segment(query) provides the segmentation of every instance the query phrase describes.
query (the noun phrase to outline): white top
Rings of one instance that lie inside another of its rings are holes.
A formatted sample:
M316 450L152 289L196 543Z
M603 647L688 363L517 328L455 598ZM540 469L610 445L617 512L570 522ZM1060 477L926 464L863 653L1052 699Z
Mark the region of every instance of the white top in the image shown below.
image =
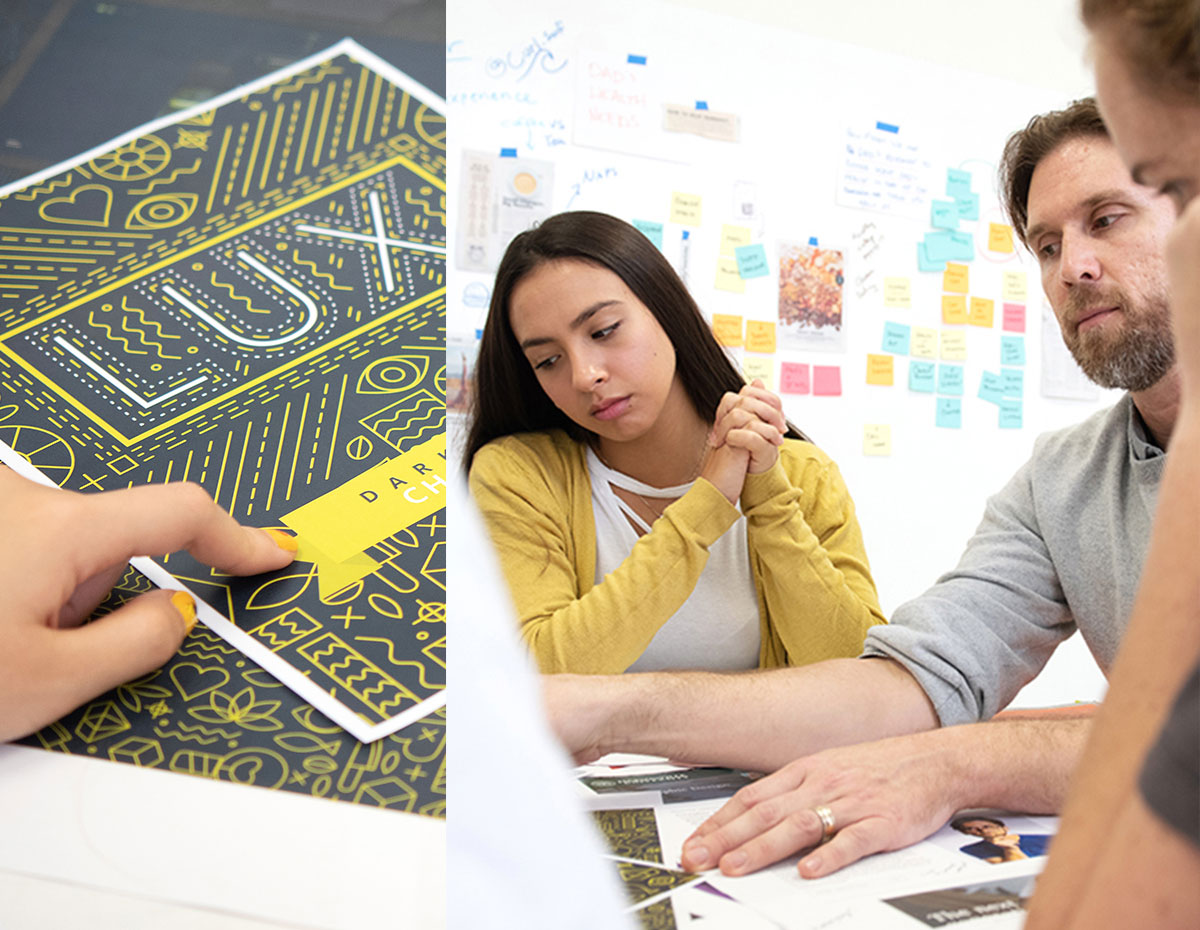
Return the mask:
M745 519L742 515L709 549L709 559L689 598L661 627L643 654L627 671L636 672L672 669L743 670L758 667L761 644L760 619L757 595L750 563ZM693 482L674 487L654 488L606 466L589 446L587 453L596 535L597 556L595 582L600 583L627 558L639 537L630 520L649 533L651 527L612 490L617 487L647 498L674 499L689 491Z

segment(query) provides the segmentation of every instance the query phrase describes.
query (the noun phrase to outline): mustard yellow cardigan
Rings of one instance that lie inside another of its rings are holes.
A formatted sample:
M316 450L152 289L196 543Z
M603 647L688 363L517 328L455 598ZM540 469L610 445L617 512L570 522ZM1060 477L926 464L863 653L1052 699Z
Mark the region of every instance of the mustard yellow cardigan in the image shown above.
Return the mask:
M640 656L659 629L687 599L706 564L709 546L737 520L740 512L708 480L700 479L638 540L627 559L597 586L595 528L585 447L558 430L505 436L488 444L475 455L469 483L496 548L518 612L522 634L543 672L620 673ZM811 443L786 439L774 468L746 478L740 503L747 520L748 541L761 618L760 668L794 665L859 654L869 626L884 622L850 495L833 460Z

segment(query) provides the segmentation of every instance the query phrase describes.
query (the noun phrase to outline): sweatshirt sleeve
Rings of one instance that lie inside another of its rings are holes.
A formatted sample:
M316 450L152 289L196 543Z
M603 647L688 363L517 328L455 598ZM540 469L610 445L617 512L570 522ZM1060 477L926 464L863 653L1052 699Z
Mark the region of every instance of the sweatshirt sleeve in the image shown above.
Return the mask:
M737 521L739 512L712 484L703 479L667 508L648 533L640 538L625 561L598 584L577 575L576 526L572 525L565 474L555 472L555 464L516 443L493 443L478 452L470 474L470 486L494 543L518 613L522 633L542 672L621 673L637 660L658 631L690 595L706 563L709 546Z

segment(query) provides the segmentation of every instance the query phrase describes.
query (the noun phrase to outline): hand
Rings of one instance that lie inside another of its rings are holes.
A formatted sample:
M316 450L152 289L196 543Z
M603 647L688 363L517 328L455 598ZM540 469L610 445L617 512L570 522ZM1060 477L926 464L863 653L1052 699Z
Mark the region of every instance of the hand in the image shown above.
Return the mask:
M714 419L711 444L719 449L727 445L749 452L748 473L758 475L774 466L787 426L782 410L782 403L778 396L767 390L760 379L755 379L751 384L744 386L739 393L727 392L719 403Z
M1172 321L1177 355L1186 399L1200 404L1200 197L1193 199L1181 213L1169 235L1167 247L1167 260L1172 299Z
M825 876L875 852L895 850L921 840L941 828L962 804L955 802L954 754L938 751L940 730L828 750L795 761L738 792L683 844L683 866L693 872L719 866L726 875L741 875L761 869L799 851L817 847L799 862L799 874L807 879ZM828 843L820 846L824 828L813 808L825 804L834 816L836 833Z
M91 494L83 494L44 487L0 466L0 684L0 741L29 734L101 692L160 667L178 648L195 621L195 604L186 593L160 590L142 595L94 622L81 626L120 578L131 556L186 550L202 562L232 574L249 574L283 567L293 559L295 543L284 533L242 527L196 485L178 483Z

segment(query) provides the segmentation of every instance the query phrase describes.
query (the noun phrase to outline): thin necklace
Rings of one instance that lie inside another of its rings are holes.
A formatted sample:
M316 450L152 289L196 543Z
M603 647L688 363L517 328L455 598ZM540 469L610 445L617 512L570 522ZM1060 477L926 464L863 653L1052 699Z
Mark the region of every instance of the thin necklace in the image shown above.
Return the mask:
M666 508L675 499L663 497L648 497L637 491L629 488L615 486L609 483L614 492L622 491L636 497L651 517L647 522L649 526L661 517ZM708 439L708 434L706 431L704 443L690 473L689 477L681 484L692 484L699 475L705 458L709 450ZM619 471L606 461L597 443L594 449L599 460L612 471ZM652 501L660 502L657 507Z

